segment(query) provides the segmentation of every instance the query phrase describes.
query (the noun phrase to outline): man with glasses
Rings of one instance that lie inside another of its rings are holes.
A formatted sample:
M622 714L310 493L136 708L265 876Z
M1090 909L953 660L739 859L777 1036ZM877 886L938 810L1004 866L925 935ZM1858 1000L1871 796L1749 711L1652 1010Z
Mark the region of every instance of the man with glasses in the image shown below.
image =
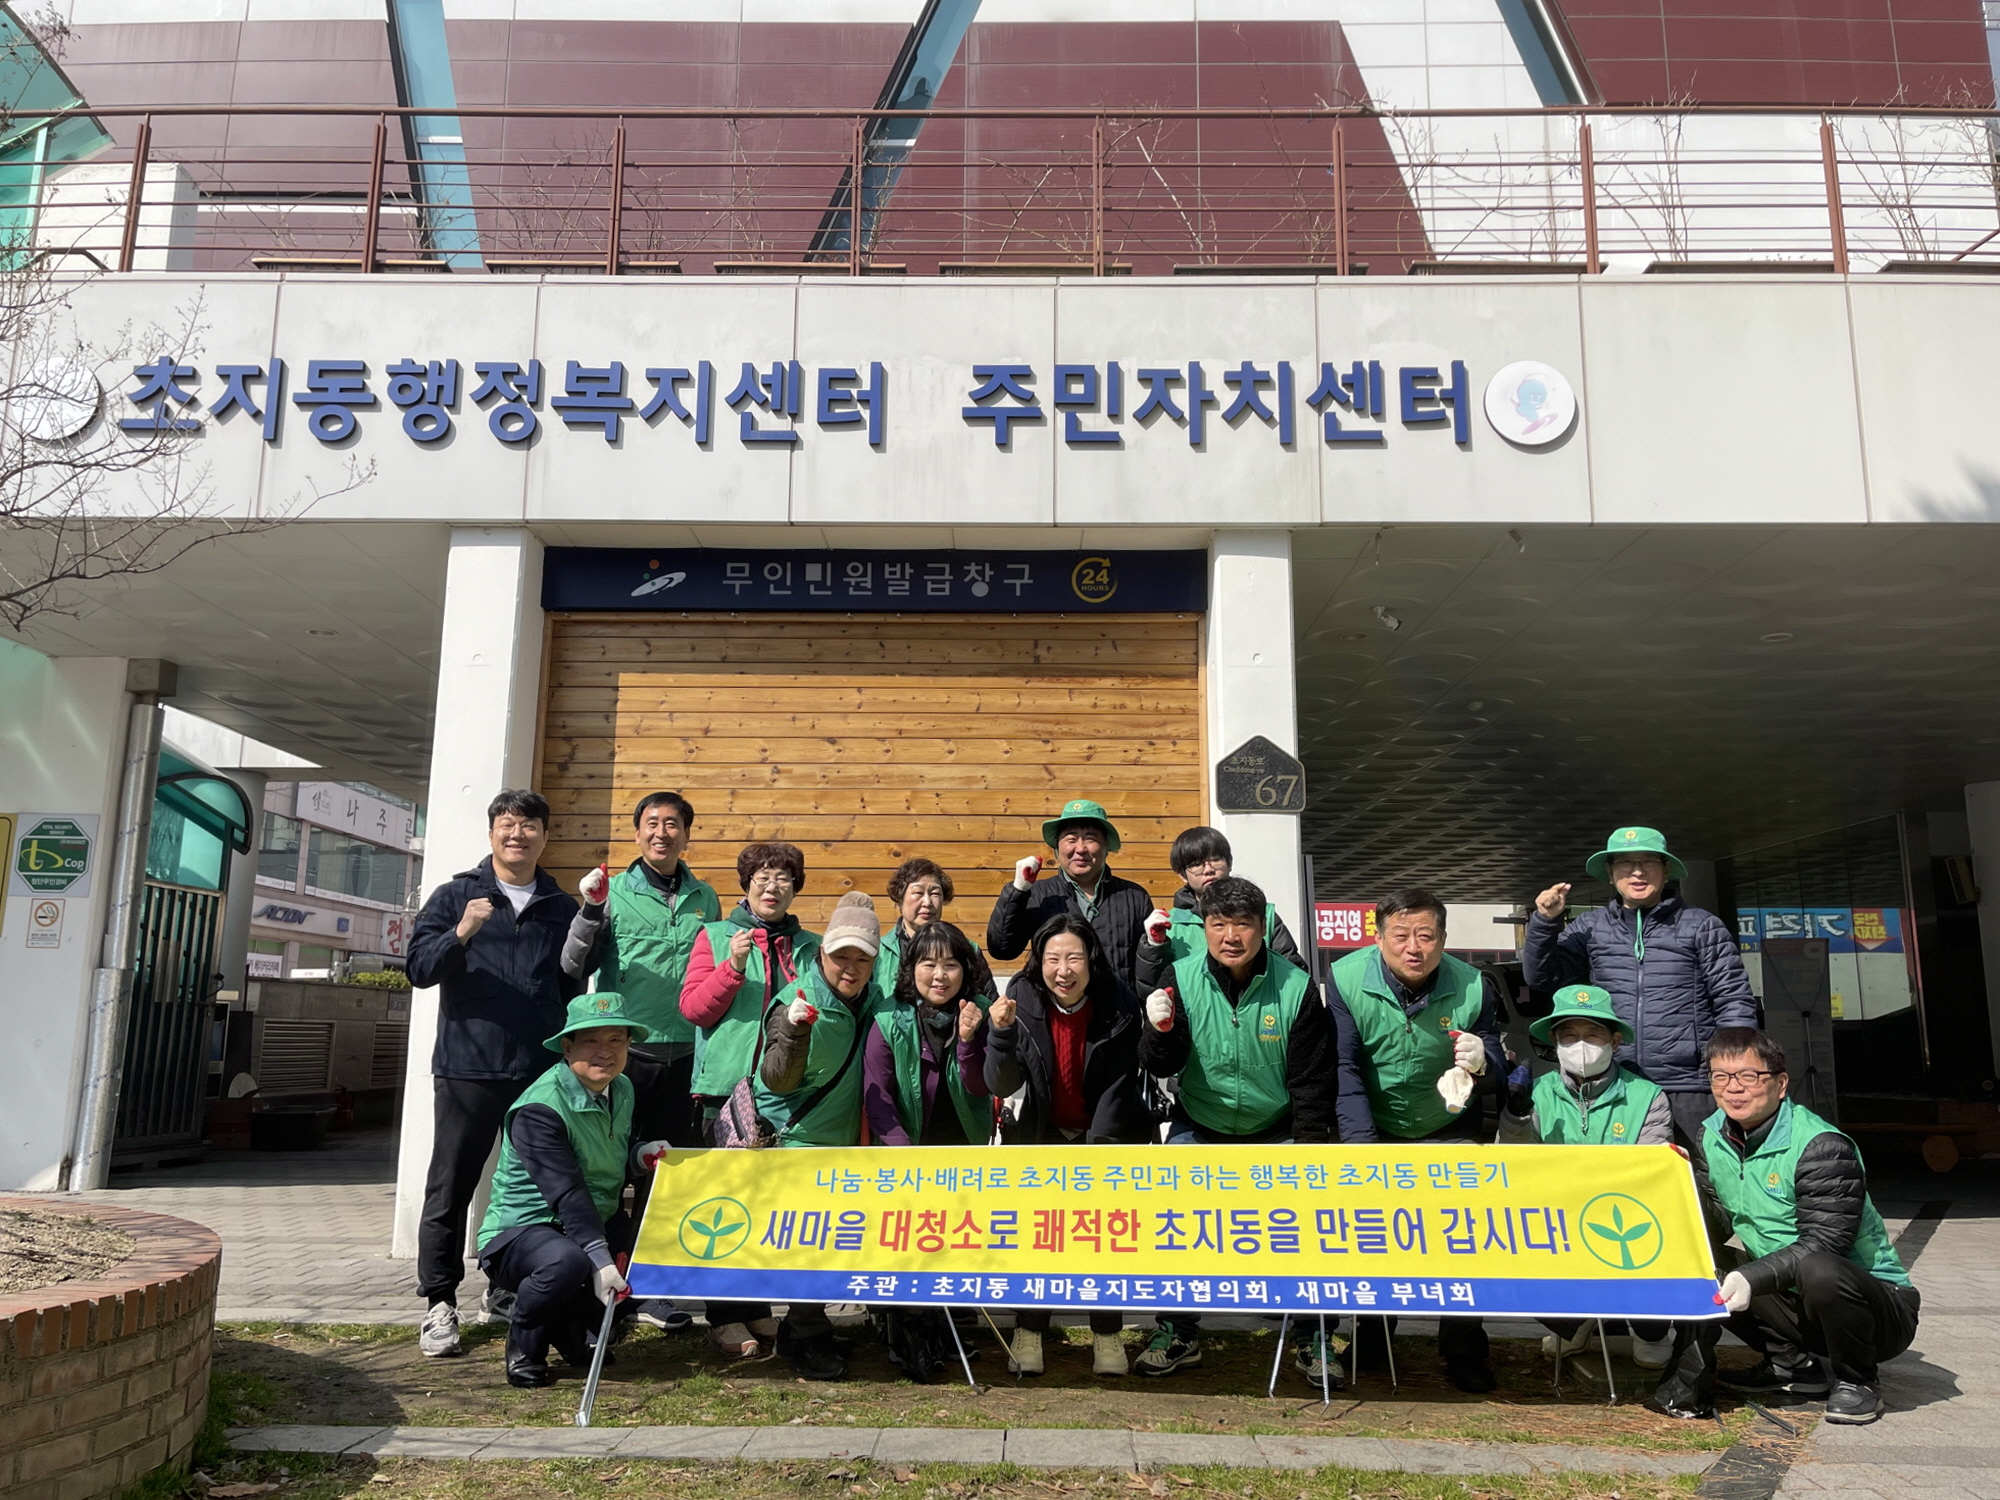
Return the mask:
M1790 1100L1783 1051L1760 1030L1733 1027L1716 1030L1705 1048L1705 1063L1717 1111L1705 1122L1705 1151L1696 1163L1697 1182L1716 1237L1736 1236L1750 1257L1726 1272L1715 1300L1728 1310L1727 1328L1763 1356L1751 1369L1719 1376L1722 1387L1751 1396L1826 1396L1825 1421L1852 1426L1875 1421L1881 1412L1878 1366L1911 1346L1921 1303L1867 1190L1865 1168L1852 1141L1806 1107ZM1718 1324L1682 1325L1674 1370L1647 1404L1667 1415L1696 1419L1711 1416Z
M1754 1028L1759 1017L1734 935L1717 915L1688 905L1667 883L1685 878L1685 868L1656 829L1633 826L1617 829L1585 865L1587 874L1614 886L1613 900L1562 925L1571 886L1561 882L1540 893L1527 926L1522 968L1528 986L1542 998L1567 985L1590 983L1610 991L1618 1017L1632 1030L1632 1041L1620 1047L1617 1061L1665 1091L1681 1144L1699 1151L1703 1123L1712 1108L1702 1049L1719 1028Z
M578 906L537 863L548 839L549 804L533 790L499 792L488 807L491 855L434 890L415 922L407 968L413 987L440 989L437 1035L433 1055L435 1133L419 1229L418 1281L429 1306L419 1339L425 1356L446 1357L462 1353L456 1297L462 1275L468 1209L503 1120L529 1083L549 1067L543 1041L563 1024L565 1003L582 988L561 970L561 952Z

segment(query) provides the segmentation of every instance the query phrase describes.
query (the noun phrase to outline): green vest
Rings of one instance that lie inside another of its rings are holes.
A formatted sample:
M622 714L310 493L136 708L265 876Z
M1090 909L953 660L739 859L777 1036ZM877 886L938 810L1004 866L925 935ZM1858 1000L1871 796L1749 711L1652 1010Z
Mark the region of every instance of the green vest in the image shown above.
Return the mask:
M626 1160L631 1141L634 1089L629 1079L621 1074L609 1085L610 1109L597 1105L566 1061L559 1061L527 1087L506 1113L499 1160L493 1179L489 1204L477 1238L482 1247L504 1230L533 1224L563 1227L517 1155L509 1135L512 1118L524 1105L539 1104L551 1108L564 1123L570 1144L601 1220L607 1220L618 1211L626 1178Z
M1550 1144L1636 1145L1652 1104L1663 1092L1655 1085L1613 1063L1613 1079L1595 1098L1585 1101L1564 1084L1560 1071L1546 1073L1536 1080L1532 1095L1533 1110L1540 1127L1540 1141Z
M921 1074L922 1040L915 1006L886 1000L874 1020L890 1047L895 1067L898 1116L913 1144L921 1142L923 1131ZM955 1001L949 1008L955 1020L944 1075L944 1086L970 1144L985 1144L992 1132L991 1104L987 1096L973 1096L966 1091L956 1061L956 1005Z
M1169 908L1169 925L1167 941L1171 963L1176 964L1187 957L1207 954L1203 919L1192 910L1175 905ZM1267 903L1263 937L1267 946L1275 935L1278 920L1275 904Z
M854 1146L860 1142L864 1064L858 1053L837 1084L802 1118L794 1118L794 1111L808 1102L845 1063L860 1031L869 1024L882 1003L872 981L852 1003L841 1000L824 981L816 961L803 967L799 978L776 994L771 1005L782 1009L801 997L817 1008L819 1017L809 1029L807 1064L798 1089L779 1095L767 1087L759 1073L752 1081L757 1112L777 1130L779 1147Z
M759 1048L763 1015L769 998L764 950L753 944L746 960L745 977L724 1017L714 1025L697 1029L692 1094L722 1098L752 1072ZM738 911L729 918L705 925L712 956L718 965L727 963L730 942L736 932L752 924ZM809 967L817 952L819 937L801 928L792 935L794 968L803 971Z
M895 1000L896 984L902 956L902 939L899 921L884 930L872 978L875 987L886 1002ZM973 997L984 1009L991 1004L991 997L975 993ZM975 951L980 951L980 944L967 935Z
M1841 1132L1808 1109L1785 1098L1767 1134L1746 1159L1723 1135L1724 1114L1718 1109L1704 1125L1706 1158L1712 1189L1731 1220L1735 1232L1752 1255L1760 1258L1798 1240L1795 1183L1797 1163L1806 1145L1821 1135ZM1911 1284L1871 1197L1865 1198L1858 1231L1846 1258L1876 1278L1903 1287Z
M610 879L608 898L609 927L595 988L622 994L627 1015L649 1028L654 1045L693 1042L696 1029L679 1011L680 993L693 944L704 923L719 921L721 910L715 891L681 864L680 884L670 904L642 869L631 867Z
M1226 1135L1258 1134L1276 1124L1292 1106L1287 1075L1290 1031L1302 1005L1310 1002L1311 982L1301 969L1268 955L1264 969L1234 1007L1209 971L1206 947L1174 964L1174 980L1190 1028L1191 1052L1180 1078L1180 1100L1195 1125Z
M1427 1003L1413 1018L1408 1016L1394 994L1378 948L1368 947L1352 952L1335 963L1329 973L1357 1028L1361 1053L1360 1064L1374 1121L1381 1134L1398 1139L1418 1139L1441 1129L1453 1119L1436 1088L1437 1080L1454 1065L1455 1045L1449 1032L1471 1030L1483 1005L1483 977L1476 968L1447 954L1443 958Z

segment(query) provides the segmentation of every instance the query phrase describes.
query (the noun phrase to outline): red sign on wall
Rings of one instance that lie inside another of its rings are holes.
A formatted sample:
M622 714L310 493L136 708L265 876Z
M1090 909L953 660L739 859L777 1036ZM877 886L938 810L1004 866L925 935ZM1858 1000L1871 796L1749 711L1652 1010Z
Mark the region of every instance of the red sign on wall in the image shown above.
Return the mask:
M1341 903L1319 902L1315 908L1315 925L1318 945L1323 948L1345 950L1360 948L1374 943L1377 937L1374 905L1370 903Z

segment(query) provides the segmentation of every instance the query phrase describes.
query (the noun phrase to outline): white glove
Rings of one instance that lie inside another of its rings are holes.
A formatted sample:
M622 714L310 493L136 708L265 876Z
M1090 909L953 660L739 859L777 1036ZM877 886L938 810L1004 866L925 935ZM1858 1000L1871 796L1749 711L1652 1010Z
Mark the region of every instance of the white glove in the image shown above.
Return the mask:
M1173 1025L1174 1005L1172 997L1167 990L1161 989L1153 992L1147 999L1145 1007L1146 1021L1157 1031L1168 1031Z
M608 1304L617 1297L629 1293L629 1284L614 1265L600 1268L594 1272L593 1289L596 1298L602 1303Z
M1144 927L1146 941L1157 946L1165 943L1171 924L1170 914L1156 907L1145 922Z
M1449 1113L1456 1115L1463 1111L1473 1092L1474 1080L1470 1073L1459 1067L1454 1067L1440 1076L1436 1085Z
M1487 1059L1483 1042L1475 1033L1461 1032L1456 1035L1454 1046L1454 1059L1456 1067L1464 1070L1469 1074L1475 1075L1484 1071Z
M1742 1313L1749 1306L1752 1296L1750 1285L1739 1271L1732 1270L1721 1280L1720 1289L1714 1300L1725 1307L1729 1313Z
M1031 888L1038 877L1042 862L1041 856L1030 856L1016 862L1014 884L1017 889L1025 891Z
M662 1156L673 1148L672 1143L663 1139L646 1141L639 1146L636 1153L638 1164L642 1171L652 1171Z
M800 998L793 1000L787 1010L787 1019L793 1026L809 1026L816 1022L819 1014L817 1008L804 999Z
M604 903L608 890L608 876L605 866L601 865L585 873L579 882L578 888L579 894L586 904L597 905Z

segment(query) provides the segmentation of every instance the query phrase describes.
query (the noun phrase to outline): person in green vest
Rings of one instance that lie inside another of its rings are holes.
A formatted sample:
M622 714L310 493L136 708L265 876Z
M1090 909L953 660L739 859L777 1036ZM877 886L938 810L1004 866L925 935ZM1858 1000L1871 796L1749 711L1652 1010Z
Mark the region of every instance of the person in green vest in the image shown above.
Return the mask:
M1173 964L1204 948L1203 925L1197 909L1200 895L1213 881L1232 875L1233 853L1227 837L1213 827L1199 826L1181 831L1170 848L1169 864L1183 882L1166 909L1155 908L1146 923L1145 936L1138 947L1135 969L1138 990L1144 994L1166 982ZM1310 966L1274 905L1267 905L1263 938L1270 952L1310 971Z
M632 814L637 857L615 877L593 868L579 881L580 911L572 920L562 959L564 971L580 982L594 978L594 988L621 993L629 1014L650 1031L650 1042L632 1045L626 1073L635 1090L635 1133L643 1139L663 1139L680 1148L703 1145L701 1113L691 1094L696 1030L678 1006L693 943L705 924L721 919L716 891L693 874L683 860L696 816L691 803L676 791L656 791L642 798ZM628 1305L632 1319L665 1329L685 1328L692 1319L666 1299L634 1299ZM638 1180L635 1213L642 1214L651 1179L649 1175Z
M1338 1083L1335 1109L1343 1142L1435 1143L1461 1147L1478 1144L1482 1111L1472 1106L1474 1096L1502 1093L1508 1066L1500 1035L1501 997L1492 977L1445 952L1446 909L1442 900L1424 889L1407 889L1385 897L1376 906L1377 943L1344 956L1328 971L1327 1000L1335 1036ZM1439 1348L1449 1380L1462 1392L1485 1393L1495 1388L1484 1324L1476 1316L1439 1319ZM1363 1367L1386 1361L1385 1339L1393 1333L1393 1320L1362 1319L1356 1327Z
M1916 1334L1921 1302L1868 1191L1864 1164L1851 1138L1788 1095L1789 1078L1783 1049L1757 1028L1729 1027L1713 1032L1703 1053L1717 1110L1704 1125L1704 1151L1695 1156L1696 1179L1718 1238L1733 1233L1748 1254L1723 1276L1715 1301L1727 1309L1726 1327L1763 1357L1749 1370L1716 1375L1714 1352L1720 1329L1713 1321L1682 1328L1674 1370L1646 1405L1673 1417L1703 1418L1711 1414L1713 1384L1751 1396L1825 1396L1824 1420L1836 1425L1873 1423L1882 1413L1879 1366L1910 1348Z
M756 1111L775 1131L774 1145L782 1148L855 1146L860 1143L863 1118L860 1058L872 1021L884 1003L871 978L881 944L880 923L868 895L851 891L837 903L812 961L773 998L764 1016L764 1049L754 1080ZM792 1303L777 1331L776 1347L803 1379L836 1381L846 1375L847 1361L822 1304Z
M505 1352L506 1379L515 1387L534 1388L554 1383L546 1360L551 1342L571 1367L586 1366L596 1307L628 1293L615 1254L629 1247L633 1226L620 1207L629 1169L635 1092L625 1073L630 1043L647 1041L649 1029L629 1016L619 993L601 991L572 999L562 1029L543 1044L562 1058L529 1085L508 1110L489 1203L479 1234L479 1264L491 1283L514 1294Z
M755 842L742 848L735 864L744 899L724 920L706 924L695 937L680 997L681 1015L695 1027L696 1040L691 1087L704 1116L704 1140L723 1101L756 1068L763 1019L774 995L810 967L819 939L803 928L791 909L807 880L803 852L788 842ZM709 1347L731 1359L747 1359L769 1352L779 1329L768 1304L710 1302L707 1306Z
M1497 1132L1499 1144L1630 1145L1672 1145L1673 1117L1666 1095L1655 1085L1622 1067L1615 1059L1616 1047L1631 1040L1630 1026L1617 1015L1610 991L1591 985L1567 985L1555 993L1550 1014L1532 1022L1528 1031L1536 1043L1553 1048L1558 1066L1528 1084L1526 1064L1510 1073L1506 1107ZM1672 1323L1663 1321L1632 1321L1633 1358L1644 1369L1663 1369L1670 1361L1674 1344ZM1542 1320L1552 1333L1543 1340L1544 1352L1558 1359L1582 1352L1588 1345L1594 1325L1580 1320Z
M1178 1076L1179 1090L1168 1128L1167 1145L1325 1143L1334 1139L1332 1035L1323 1001L1305 970L1272 956L1263 939L1268 903L1262 890L1248 880L1228 876L1208 884L1200 900L1205 946L1174 965L1172 987L1153 990L1146 1000L1137 1056L1142 1070L1156 1077ZM1160 1314L1155 1333L1135 1364L1143 1375L1162 1376L1201 1362L1198 1314ZM1333 1379L1331 1352L1314 1330L1296 1350L1298 1369L1314 1382Z
M875 987L886 997L894 994L905 943L921 928L943 921L943 910L955 897L954 883L949 873L929 858L915 857L905 861L891 874L887 887L888 898L897 907L897 919L883 935L874 976ZM989 1004L997 994L991 971L981 960L977 990L984 998L981 1005Z
M899 965L885 990L878 956L874 982L884 999L867 1036L863 1057L863 1104L873 1142L884 1145L984 1145L992 1135L991 1099L985 1081L986 1027L980 989L985 967L971 941L953 923L935 922L918 928L902 947Z

